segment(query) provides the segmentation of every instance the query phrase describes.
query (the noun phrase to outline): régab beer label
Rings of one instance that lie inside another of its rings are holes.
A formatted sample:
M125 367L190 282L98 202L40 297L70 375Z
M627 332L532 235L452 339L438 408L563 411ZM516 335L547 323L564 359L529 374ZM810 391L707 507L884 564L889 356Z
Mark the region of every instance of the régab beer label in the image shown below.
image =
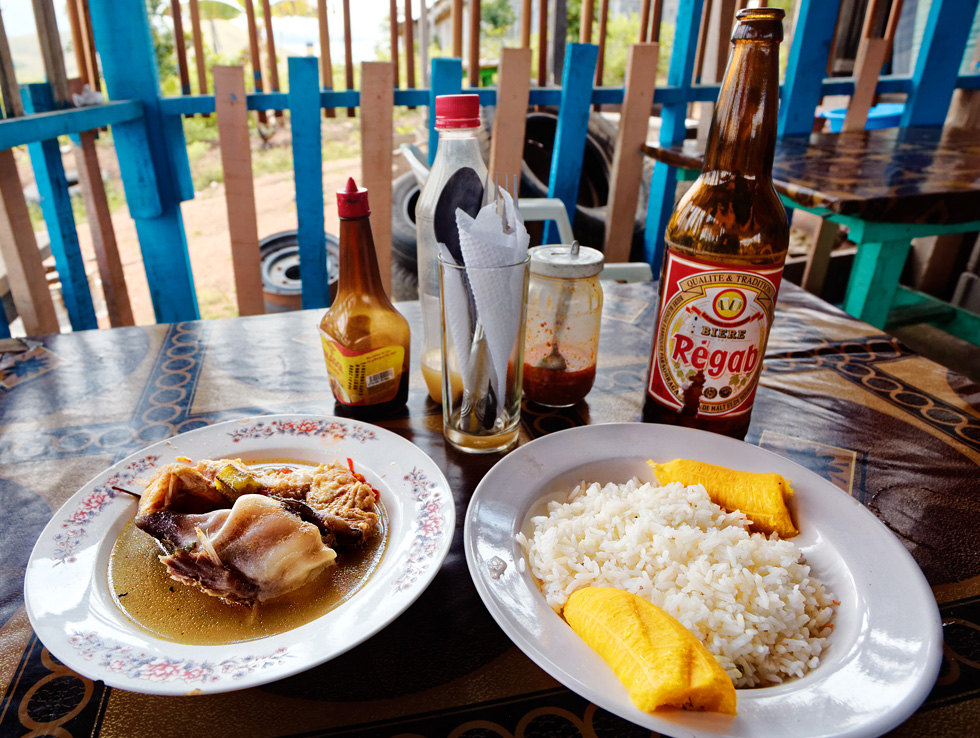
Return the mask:
M337 401L345 405L373 405L392 400L398 392L405 351L402 346L389 346L362 352L351 351L335 341L321 329L321 337L328 374L332 391Z
M773 318L775 299L783 268L726 265L682 256L668 249L661 289L658 324L647 392L665 405L678 409L697 401L699 414L717 417L738 415L751 409L761 369L763 355Z

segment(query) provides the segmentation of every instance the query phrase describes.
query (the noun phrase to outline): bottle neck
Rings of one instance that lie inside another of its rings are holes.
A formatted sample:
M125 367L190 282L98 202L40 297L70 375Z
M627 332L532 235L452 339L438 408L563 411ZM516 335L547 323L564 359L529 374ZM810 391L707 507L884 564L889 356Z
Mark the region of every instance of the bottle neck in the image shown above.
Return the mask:
M482 155L480 149L478 134L480 129L476 128L463 128L459 129L438 129L439 138L436 158L433 164L434 169L440 161L459 161L468 162L474 159L479 160L482 164Z
M733 173L750 178L771 178L771 174L777 129L778 87L778 43L773 40L753 39L738 39L733 42L734 47L729 61L716 105L704 158L703 172Z
M340 218L338 298L341 294L352 293L384 295L384 292L369 216L357 218Z

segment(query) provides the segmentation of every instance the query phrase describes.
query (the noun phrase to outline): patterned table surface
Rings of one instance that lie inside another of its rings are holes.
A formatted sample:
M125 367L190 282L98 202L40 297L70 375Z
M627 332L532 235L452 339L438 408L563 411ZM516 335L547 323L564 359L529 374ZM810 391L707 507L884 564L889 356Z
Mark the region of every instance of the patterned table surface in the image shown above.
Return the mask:
M823 208L838 214L858 217L868 221L903 223L951 224L975 221L980 217L980 137L975 130L948 128L891 128L838 134L818 132L809 136L787 136L777 142L773 167L773 176L776 190L804 207ZM648 144L644 146L645 153L672 166L701 170L704 147L695 140L685 140L682 144L670 147Z
M477 483L499 457L473 458L455 452L443 443L440 410L427 400L415 353L408 411L383 425L416 443L443 468L457 499L457 528L450 556L430 587L399 620L360 646L320 667L260 688L197 698L152 697L109 688L76 675L52 657L34 635L25 613L22 590L24 570L34 541L53 512L90 478L133 451L179 432L228 419L275 413L332 413L317 331L317 313L306 311L266 316L47 336L29 351L0 358L0 736L101 736L117 738L206 734L215 738L250 736L639 736L647 733L595 707L555 682L509 643L480 601L465 566L461 534L466 506ZM945 657L939 679L924 705L894 736L974 735L980 711L980 387L915 354L893 338L851 318L789 284L784 284L748 439L816 471L865 504L908 548L932 585L944 619ZM585 402L565 411L541 413L525 408L522 441L574 425L639 420L657 292L651 284L607 285L596 386ZM414 328L420 323L417 304L402 305Z

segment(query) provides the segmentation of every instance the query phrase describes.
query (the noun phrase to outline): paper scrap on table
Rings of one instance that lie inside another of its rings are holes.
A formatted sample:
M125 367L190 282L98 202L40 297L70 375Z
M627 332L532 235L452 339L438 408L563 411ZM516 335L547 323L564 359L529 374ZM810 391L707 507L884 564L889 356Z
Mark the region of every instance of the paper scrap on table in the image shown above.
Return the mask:
M475 270L466 272L479 320L483 327L491 359L490 382L498 401L498 418L505 408L504 393L509 356L522 327L520 317L524 302L524 270ZM527 256L529 237L522 218L512 197L504 190L498 189L504 216L498 215L498 203L494 202L483 207L475 218L457 208L456 219L462 256L467 267L500 267L523 262ZM456 280L457 284L447 289L444 297L450 310L449 316L450 330L456 350L465 389L476 395L482 394L484 388L470 387L476 367L469 366L468 352L460 347L469 347L470 323L468 300L462 280Z

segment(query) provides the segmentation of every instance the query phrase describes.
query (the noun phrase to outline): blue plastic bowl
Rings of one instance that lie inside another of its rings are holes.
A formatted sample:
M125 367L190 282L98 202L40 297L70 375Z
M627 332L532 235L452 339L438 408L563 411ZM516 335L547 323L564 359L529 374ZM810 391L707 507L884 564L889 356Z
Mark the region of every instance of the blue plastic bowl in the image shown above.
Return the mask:
M899 126L904 107L904 103L881 103L870 108L865 130L888 128ZM841 131L846 114L846 107L822 112L821 116L829 121L831 132L837 133Z

